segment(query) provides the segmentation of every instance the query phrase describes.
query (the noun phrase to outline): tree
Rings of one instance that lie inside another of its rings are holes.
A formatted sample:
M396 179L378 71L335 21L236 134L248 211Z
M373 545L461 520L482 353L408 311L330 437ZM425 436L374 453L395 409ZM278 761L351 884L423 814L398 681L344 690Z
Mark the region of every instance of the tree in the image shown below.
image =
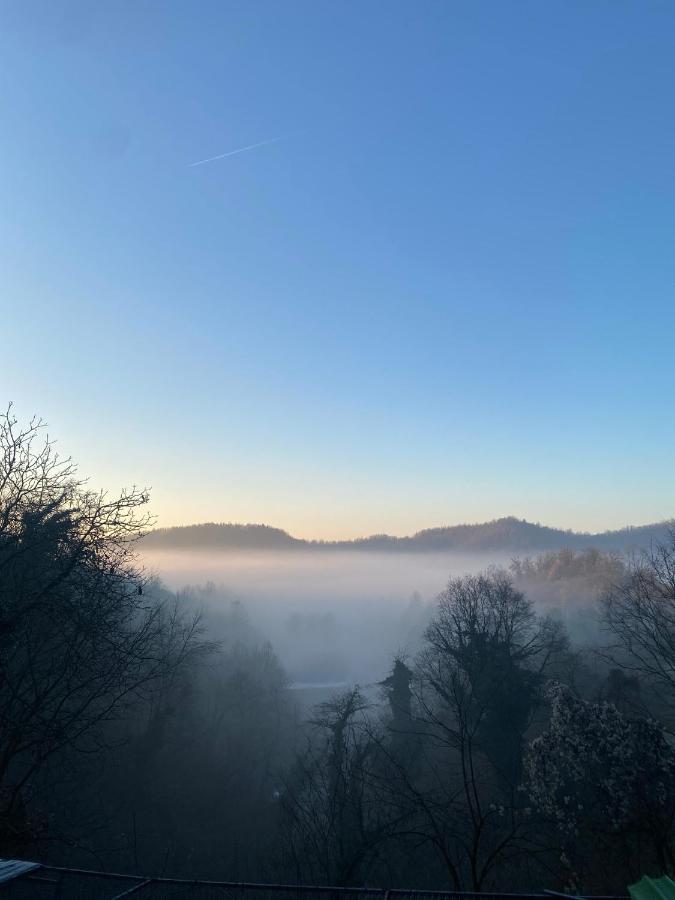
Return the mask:
M423 682L435 703L425 705L428 715L435 720L434 707L451 714L439 720L458 740L461 736L457 728L466 728L482 751L510 785L519 781L523 736L528 727L543 674L567 645L559 623L536 617L530 602L523 593L515 589L509 577L498 569L486 574L452 579L440 597L437 613L426 631L427 648L422 657L421 666Z
M199 638L199 618L184 619L177 605L166 604L153 597L135 559L133 542L150 521L141 511L148 499L147 492L135 489L112 498L87 488L69 459L60 460L39 419L20 427L10 408L0 419L0 836L5 847L20 846L34 838L41 824L34 794L40 777L51 764L76 751L91 751L114 739L113 725L207 647Z
M299 756L284 789L281 802L286 862L298 880L316 879L325 884L346 885L361 883L368 874L378 847L388 832L381 803L371 790L370 767L378 746L370 734L369 724L363 717L367 705L357 687L317 707L312 724L315 730L304 753Z
M531 743L526 760L527 786L532 803L550 819L565 849L567 858L578 879L589 855L589 847L595 847L597 857L608 858L614 843L614 867L621 856L626 861L630 838L647 839L659 872L673 872L672 828L675 815L675 756L660 725L644 717L628 718L609 702L592 703L576 698L569 689L554 682L547 691L551 704L551 717L548 729ZM641 855L630 877L638 877L649 861Z
M413 698L412 683L415 675L399 654L395 657L390 675L380 683L390 711L390 719L388 725L392 746L399 753L405 753L409 754L414 751L415 741L413 715L412 710Z
M97 846L102 849L107 867L159 871L176 876L226 877L231 880L264 880L272 876L273 846L276 835L277 792L281 770L290 755L292 719L284 672L269 645L247 647L239 643L211 654L208 664L192 670L155 701L145 717L136 723L134 736L114 753L114 765L109 765L105 790L111 822L104 835L98 835Z
M509 864L533 844L533 835L518 788L521 779L524 738L539 700L539 689L543 679L567 645L559 624L536 617L530 603L502 570L493 570L485 574L452 579L440 597L437 611L425 634L427 644L419 663L418 701L420 729L426 734L427 774L407 788L416 794L420 818L418 829L426 832L443 860L455 889L483 890L497 868Z
M675 704L675 529L671 529L669 542L659 545L633 559L624 578L616 582L606 593L602 602L604 622L615 642L604 652L613 664L637 676L648 684L663 703L672 709Z

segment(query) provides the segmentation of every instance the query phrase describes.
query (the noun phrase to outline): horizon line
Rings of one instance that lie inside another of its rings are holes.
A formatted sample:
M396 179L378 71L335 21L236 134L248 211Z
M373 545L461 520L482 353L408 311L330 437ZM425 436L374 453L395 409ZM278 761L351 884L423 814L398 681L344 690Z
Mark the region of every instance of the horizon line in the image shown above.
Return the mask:
M339 543L355 543L376 538L386 538L396 540L406 540L430 531L441 531L459 528L475 528L507 521L533 526L537 528L572 534L581 537L588 536L592 537L669 525L675 526L675 516L638 524L628 524L617 527L591 531L545 524L512 515L507 515L485 520L432 526L425 527L411 533L397 534L386 532L374 532L354 537L335 537L331 538L299 537L283 527L262 522L206 521L160 526L150 529L146 534L209 526L218 527L257 528L281 532L294 540L303 542L332 544Z

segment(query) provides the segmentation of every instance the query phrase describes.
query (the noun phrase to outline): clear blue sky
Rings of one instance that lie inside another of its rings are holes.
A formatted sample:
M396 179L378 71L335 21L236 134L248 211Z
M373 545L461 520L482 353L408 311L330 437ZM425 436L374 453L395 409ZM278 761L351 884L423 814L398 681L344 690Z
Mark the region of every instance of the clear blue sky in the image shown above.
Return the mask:
M0 33L0 237L3 391L22 417L38 412L96 485L150 484L160 525L211 520L265 521L304 535L333 537L515 515L575 528L599 529L675 516L675 3L634 0L420 2L308 0L67 3L4 0ZM198 167L193 162L279 136L281 140Z

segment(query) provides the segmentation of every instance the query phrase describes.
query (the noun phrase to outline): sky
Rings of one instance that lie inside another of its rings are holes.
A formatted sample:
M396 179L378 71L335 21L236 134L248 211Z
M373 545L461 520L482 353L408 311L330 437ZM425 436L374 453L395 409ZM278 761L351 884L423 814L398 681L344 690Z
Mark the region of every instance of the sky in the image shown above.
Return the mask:
M675 325L675 5L669 0L508 0L408 0L218 0L83 2L0 0L0 310L3 325L0 399L13 400L18 417L43 416L63 453L72 455L96 487L149 486L159 526L210 521L266 522L305 537L351 537L374 532L411 533L421 528L511 515L584 531L644 523L675 516L675 365L672 354Z

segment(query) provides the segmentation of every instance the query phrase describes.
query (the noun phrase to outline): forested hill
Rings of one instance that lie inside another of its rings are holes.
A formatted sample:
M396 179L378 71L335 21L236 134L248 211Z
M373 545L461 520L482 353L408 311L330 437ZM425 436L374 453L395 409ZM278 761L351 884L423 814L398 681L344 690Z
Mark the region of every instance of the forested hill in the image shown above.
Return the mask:
M143 548L148 550L215 551L231 552L235 551L352 550L382 551L395 553L452 551L473 552L499 551L532 552L561 548L580 549L592 546L605 551L627 551L644 548L664 540L668 535L668 522L597 533L582 533L553 528L510 517L506 517L480 524L460 525L427 529L408 537L395 537L387 535L375 535L351 541L310 541L293 537L283 530L264 525L223 523L213 523L153 530L141 540Z

